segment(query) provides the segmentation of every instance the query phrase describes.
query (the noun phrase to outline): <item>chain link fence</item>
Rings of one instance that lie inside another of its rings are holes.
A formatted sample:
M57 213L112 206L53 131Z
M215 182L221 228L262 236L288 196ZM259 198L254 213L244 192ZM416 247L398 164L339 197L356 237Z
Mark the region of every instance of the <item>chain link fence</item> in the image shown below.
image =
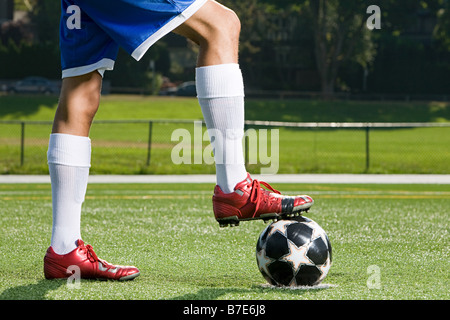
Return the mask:
M246 121L244 144L245 155L248 171L256 173L419 173L450 174L450 123L294 123L263 121ZM102 121L94 121L90 135L92 142L92 161L91 174L177 174L214 173L215 171L208 133L202 121L198 120L132 120ZM48 173L46 153L52 124L50 121L0 121L0 174L43 174Z

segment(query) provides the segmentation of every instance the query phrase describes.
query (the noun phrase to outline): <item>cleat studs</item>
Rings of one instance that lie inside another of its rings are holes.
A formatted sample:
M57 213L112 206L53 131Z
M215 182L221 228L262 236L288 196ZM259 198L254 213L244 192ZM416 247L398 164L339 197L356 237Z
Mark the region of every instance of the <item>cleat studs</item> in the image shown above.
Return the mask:
M219 227L223 228L230 227L234 227L239 225L239 220L237 219L219 219L221 220L217 220L219 224Z

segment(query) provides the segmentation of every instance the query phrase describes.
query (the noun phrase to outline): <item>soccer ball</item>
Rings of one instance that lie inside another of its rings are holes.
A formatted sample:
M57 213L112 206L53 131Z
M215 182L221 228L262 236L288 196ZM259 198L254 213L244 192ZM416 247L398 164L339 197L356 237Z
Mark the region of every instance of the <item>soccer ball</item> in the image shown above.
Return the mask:
M331 265L332 259L332 251L330 242L327 235L323 229L314 221L305 217L300 216L290 220L280 220L272 223L263 230L258 239L256 247L256 256L258 267L263 276L270 285L295 287L296 286L311 286L319 284L327 275Z

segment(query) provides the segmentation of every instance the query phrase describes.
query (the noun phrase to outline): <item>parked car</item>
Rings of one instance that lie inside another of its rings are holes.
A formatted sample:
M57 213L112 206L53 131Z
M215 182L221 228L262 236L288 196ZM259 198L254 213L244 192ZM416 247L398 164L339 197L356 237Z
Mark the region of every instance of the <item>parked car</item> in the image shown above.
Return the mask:
M196 89L196 85L195 81L189 81L183 83L179 86L178 87L176 93L177 96L194 96L194 98L197 94Z
M171 87L166 87L161 89L158 94L161 96L172 96L176 95L177 91L177 87L175 86Z
M45 78L41 77L27 77L22 80L18 81L7 89L8 93L32 93L51 94L56 93L57 89L55 85L52 84L52 82Z

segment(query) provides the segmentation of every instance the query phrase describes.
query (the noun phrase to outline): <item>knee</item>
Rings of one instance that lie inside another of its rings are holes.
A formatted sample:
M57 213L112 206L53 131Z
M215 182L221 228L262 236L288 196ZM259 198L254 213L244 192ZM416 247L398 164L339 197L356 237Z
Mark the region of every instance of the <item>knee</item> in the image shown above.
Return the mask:
M239 39L241 26L240 20L233 10L221 6L215 10L213 15L207 16L207 19L202 20L199 25L195 25L193 34L190 34L192 40L201 46L218 46L216 45L227 46L239 43Z
M237 44L239 42L239 38L241 29L241 23L239 18L235 12L230 9L225 9L222 15L218 21L214 24L213 29L215 29L215 35L223 38L222 40Z
M239 39L241 28L240 20L234 11L221 5L214 1L210 1L195 14L183 24L174 31L179 34L186 37L196 43L200 46L200 53L197 65L206 65L235 62L238 58Z
M224 26L229 38L234 41L239 41L239 39L241 28L241 23L239 18L235 12L229 9L228 8L225 18L226 21Z

